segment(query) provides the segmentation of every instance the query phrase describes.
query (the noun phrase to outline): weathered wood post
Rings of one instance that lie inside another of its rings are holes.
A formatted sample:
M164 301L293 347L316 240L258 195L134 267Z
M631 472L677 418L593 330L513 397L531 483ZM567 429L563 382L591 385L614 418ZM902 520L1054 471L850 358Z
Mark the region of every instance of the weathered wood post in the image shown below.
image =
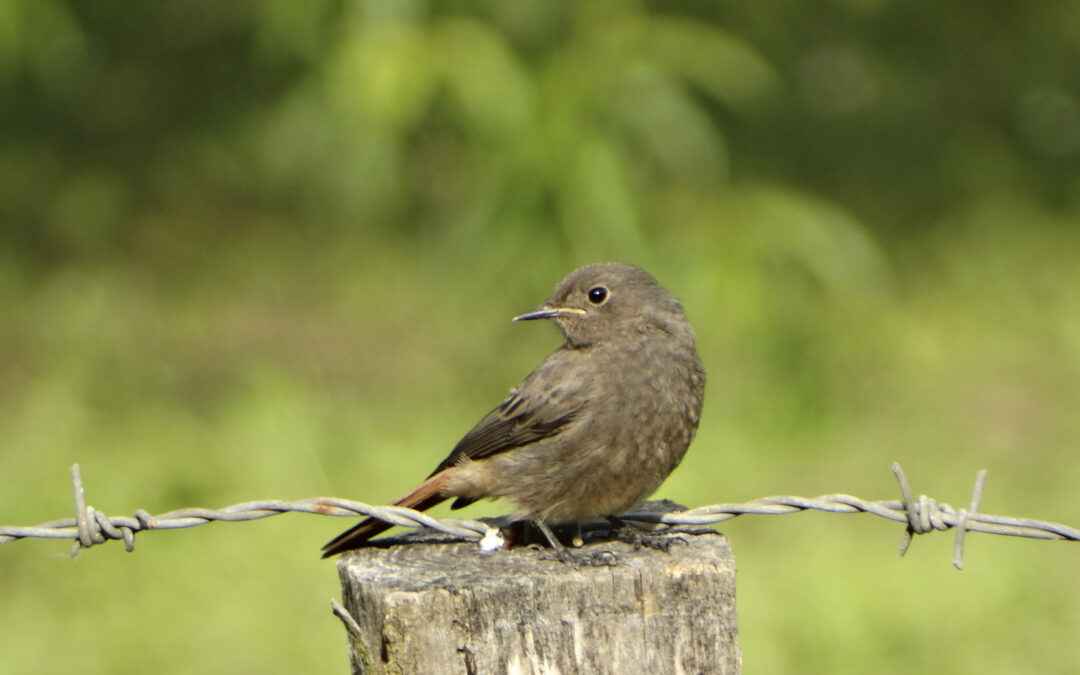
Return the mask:
M345 554L338 563L345 605L360 627L349 639L353 673L587 673L592 674L739 673L741 668L735 607L735 564L727 538L710 530L700 530L662 552L615 541L598 541L573 552L581 557L610 551L618 562L612 566L572 566L553 560L548 552L526 547L482 555L475 543L455 542L442 535L414 533L383 547L372 547Z

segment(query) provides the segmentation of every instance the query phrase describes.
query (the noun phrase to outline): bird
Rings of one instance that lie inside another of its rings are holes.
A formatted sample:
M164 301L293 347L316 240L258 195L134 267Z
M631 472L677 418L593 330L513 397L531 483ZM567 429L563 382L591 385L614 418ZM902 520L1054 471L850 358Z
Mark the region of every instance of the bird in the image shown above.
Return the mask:
M452 509L459 509L483 498L503 498L514 504L513 520L533 523L558 547L549 526L602 518L613 519L649 497L679 464L696 433L703 403L706 374L696 348L696 336L679 301L645 270L627 263L609 262L582 266L565 277L539 308L514 317L513 321L552 320L561 331L565 342L539 364L506 398L468 431L424 481L393 504L423 511L453 497ZM361 546L392 526L371 516L327 543L322 549L324 558Z

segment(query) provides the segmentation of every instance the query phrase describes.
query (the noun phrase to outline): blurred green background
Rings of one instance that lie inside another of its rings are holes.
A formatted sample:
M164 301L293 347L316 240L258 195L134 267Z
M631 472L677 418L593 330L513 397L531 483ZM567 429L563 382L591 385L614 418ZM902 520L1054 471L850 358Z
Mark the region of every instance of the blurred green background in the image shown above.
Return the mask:
M526 1L450 2L0 0L0 524L28 525L71 514L68 466L81 461L90 503L112 515L330 494L383 504L407 490L559 340L551 326L510 324L509 317L536 305L565 273L581 263L620 258L646 267L685 302L710 376L703 423L686 460L657 494L694 506L781 494L851 493L876 500L896 497L890 462L901 461L918 492L965 506L976 469L990 469L984 510L1080 525L1080 3L743 2ZM951 536L920 537L902 561L895 552L903 527L866 516L806 514L725 522L738 562L740 636L747 673L1078 673L1080 583L1077 545L971 535L962 574L950 567ZM318 548L349 521L293 514L260 522L140 535L134 555L115 542L68 560L66 542L22 541L0 548L0 673L168 673L347 672L344 630L328 609L339 588L333 563L318 560ZM500 513L499 503L472 507L466 517Z

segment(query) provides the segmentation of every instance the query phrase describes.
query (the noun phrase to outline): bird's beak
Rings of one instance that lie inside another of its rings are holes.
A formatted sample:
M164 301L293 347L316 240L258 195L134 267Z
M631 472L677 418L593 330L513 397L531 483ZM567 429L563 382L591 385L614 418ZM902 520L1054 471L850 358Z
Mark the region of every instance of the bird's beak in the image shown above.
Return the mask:
M586 313L583 309L572 307L556 307L544 306L537 309L517 316L513 318L514 322L531 320L557 318L572 315L583 315Z

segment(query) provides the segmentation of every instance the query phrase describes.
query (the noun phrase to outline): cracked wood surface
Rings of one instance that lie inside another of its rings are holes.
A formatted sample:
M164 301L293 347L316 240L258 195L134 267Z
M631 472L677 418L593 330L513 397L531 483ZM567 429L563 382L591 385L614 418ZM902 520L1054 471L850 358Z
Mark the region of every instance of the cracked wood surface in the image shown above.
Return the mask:
M553 559L550 552L527 546L482 555L476 545L423 531L345 554L338 564L345 606L362 627L361 635L349 639L353 673L712 673L733 674L741 672L735 608L735 564L727 538L710 530L686 533L665 552L602 539L572 551L579 558L611 551L617 562L612 566L572 566Z

